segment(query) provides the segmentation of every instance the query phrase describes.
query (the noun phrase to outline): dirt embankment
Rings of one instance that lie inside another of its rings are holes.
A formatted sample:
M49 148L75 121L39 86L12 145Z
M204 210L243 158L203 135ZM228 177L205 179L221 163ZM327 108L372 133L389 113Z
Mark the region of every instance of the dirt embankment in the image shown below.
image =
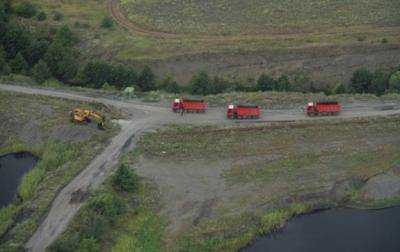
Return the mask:
M239 79L256 78L261 74L266 72L276 76L283 74L287 74L292 77L297 74L302 72L306 74L317 83L324 85L328 84L333 85L339 82L348 82L352 74L357 68L366 67L371 70L396 66L400 63L399 59L400 53L400 45L356 43L342 46L332 45L311 46L302 48L295 48L284 50L264 50L253 52L223 53L202 53L191 55L185 55L168 58L160 60L148 61L158 75L162 76L167 73L173 74L180 83L186 83L200 70L204 70L213 75L225 76L231 79Z

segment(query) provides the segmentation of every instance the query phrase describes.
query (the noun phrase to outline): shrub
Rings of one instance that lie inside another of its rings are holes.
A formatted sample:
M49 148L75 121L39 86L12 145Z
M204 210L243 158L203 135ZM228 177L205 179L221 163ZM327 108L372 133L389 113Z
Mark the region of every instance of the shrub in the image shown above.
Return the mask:
M346 93L347 90L345 84L343 83L338 83L334 88L333 93L336 94L342 94Z
M75 36L75 35L66 24L60 28L57 31L55 35L54 40L55 42L60 43L65 46L71 46L77 44L79 41L78 37Z
M15 13L19 16L25 18L31 18L35 16L37 12L37 7L31 3L29 2L23 2L15 7Z
M288 212L287 211L282 209L278 209L267 213L261 219L261 228L260 233L267 233L273 231L275 231L283 227L290 216L288 216Z
M366 93L370 91L373 76L369 71L369 70L365 68L359 68L354 72L352 77L351 80L351 87L353 92L360 93Z
M179 84L175 81L171 75L167 75L162 81L159 88L169 93L180 93L181 90Z
M38 13L37 17L36 17L38 21L43 21L47 19L47 16L45 12L42 11Z
M215 93L215 89L214 84L210 79L208 75L205 71L200 71L198 74L194 75L189 85L190 85L190 92L193 94L203 95L207 95Z
M23 200L27 200L31 198L34 195L39 184L44 177L45 175L45 169L38 165L35 168L30 171L23 177L21 182L19 186L18 193L22 199Z
M125 209L123 208L125 207L121 199L117 197L113 194L104 192L92 198L89 203L89 208L95 212L96 214L107 217L112 219L114 217L123 213Z
M294 75L293 83L293 87L294 91L303 92L303 93L308 92L315 92L315 86L309 75L303 72L299 72Z
M110 17L107 17L103 18L103 19L101 23L101 27L104 28L110 28L112 27L114 23L112 19Z
M369 90L369 92L374 93L378 95L380 95L384 94L389 87L389 75L385 72L381 70L376 70L373 74L370 87Z
M145 92L148 91L155 90L156 86L156 83L155 76L150 67L146 65L140 74L137 82L141 90Z
M113 186L120 191L131 192L137 191L138 187L139 179L132 169L130 169L128 165L122 164L118 169L116 173L113 178Z
M88 252L94 252L101 251L100 246L100 245L97 240L91 237L92 238L86 238L81 241L78 246L77 251Z
M116 91L116 88L113 86L112 86L106 82L102 85L102 90L109 91Z
M388 39L387 38L383 38L381 41L381 43L385 44L388 43Z
M277 81L277 91L292 91L292 85L290 83L289 78L288 76L283 74L284 75L281 75Z
M67 81L73 79L76 75L78 70L79 62L78 64L77 54L75 50L60 43L53 42L45 54L44 59L51 72L53 76L62 81Z
M47 65L43 60L39 60L39 61L34 67L32 70L32 75L35 80L39 83L42 83L51 78L51 74L50 70Z
M271 76L270 76L266 74L262 74L259 78L257 82L256 89L259 91L268 91L275 90L277 85L276 79L275 81Z
M59 21L63 19L63 14L57 11L53 12L53 20L55 21Z
M398 71L391 75L391 76L389 80L389 90L392 92L396 92L400 93L400 71Z
M12 70L13 73L17 73L26 74L29 68L27 63L25 59L24 58L21 53L18 53L15 58L10 61L10 66Z

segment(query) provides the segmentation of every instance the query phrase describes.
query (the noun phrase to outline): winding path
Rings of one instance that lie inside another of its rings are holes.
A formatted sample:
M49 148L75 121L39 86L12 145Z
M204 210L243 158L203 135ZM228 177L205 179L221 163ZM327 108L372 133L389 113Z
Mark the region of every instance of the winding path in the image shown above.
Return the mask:
M111 172L118 162L121 153L124 148L131 141L133 145L137 137L147 130L159 127L170 122L179 123L204 124L233 124L234 122L225 119L223 108L211 108L206 114L190 114L183 116L171 114L167 107L147 105L137 101L127 102L103 98L92 97L73 92L52 90L0 84L0 90L36 95L42 95L75 100L93 102L98 102L128 110L133 115L129 120L119 121L121 128L120 133L113 138L110 143L101 154L94 158L91 163L70 182L67 186L62 189L52 202L49 212L39 227L25 246L30 251L44 251L46 247L52 244L61 233L66 230L68 224L84 203L84 200L77 202L73 200L73 195L77 192L86 192L99 186ZM347 105L345 109L339 118L345 118L377 116L386 116L400 113L400 104L395 104L394 109L384 111L377 108L383 104L369 103L364 104L359 104ZM311 120L315 120L315 118L307 118L300 109L294 109L290 110L268 110L264 115L265 122L282 121Z

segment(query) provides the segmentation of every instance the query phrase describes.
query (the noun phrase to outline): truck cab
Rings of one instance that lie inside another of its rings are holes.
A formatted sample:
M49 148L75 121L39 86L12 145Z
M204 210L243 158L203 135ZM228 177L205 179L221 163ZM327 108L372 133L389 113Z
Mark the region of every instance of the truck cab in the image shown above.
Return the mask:
M182 107L182 103L181 99L177 98L175 99L174 100L172 104L172 109L174 112L178 112Z

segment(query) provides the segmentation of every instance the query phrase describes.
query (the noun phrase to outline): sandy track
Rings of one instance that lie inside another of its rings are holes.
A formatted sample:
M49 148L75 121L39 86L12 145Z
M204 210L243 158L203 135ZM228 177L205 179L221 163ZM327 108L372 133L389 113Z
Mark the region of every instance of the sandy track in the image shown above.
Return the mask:
M110 105L127 110L133 116L129 120L123 121L119 121L121 128L120 133L111 140L111 142L102 153L92 160L92 162L57 195L52 204L48 214L26 245L27 249L31 251L42 251L53 242L67 228L68 224L79 209L84 204L84 200L80 202L71 202L72 195L77 191L86 192L100 185L109 174L118 162L121 153L125 145L130 141L134 144L138 137L145 131L151 129L156 128L168 123L215 124L236 124L238 123L226 120L224 114L224 110L220 108L213 108L204 114L190 114L183 116L170 113L169 109L165 107L147 105L139 102L127 102L114 100L103 98L96 98L65 91L59 91L0 84L0 90L30 94L40 95L91 102L98 102ZM382 103L375 103L365 102L345 106L343 113L336 118L347 118L377 116L386 116L400 113L400 105L396 103L393 110L381 111ZM319 118L310 118L306 117L301 109L293 109L291 110L271 110L264 112L263 119L258 122L309 120L321 119ZM252 123L256 121L247 121L243 123Z

